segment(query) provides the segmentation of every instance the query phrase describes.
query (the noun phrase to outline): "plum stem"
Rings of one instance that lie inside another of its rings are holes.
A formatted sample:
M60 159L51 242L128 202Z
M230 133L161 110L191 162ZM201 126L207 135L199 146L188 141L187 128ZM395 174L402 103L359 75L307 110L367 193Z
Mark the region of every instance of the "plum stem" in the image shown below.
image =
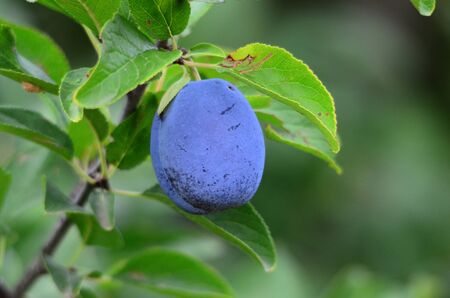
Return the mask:
M68 164L70 164L75 172L76 173L80 176L79 177L89 183L93 184L97 181L96 180L89 176L82 167L81 168L80 161L76 158L75 158Z
M162 72L161 71L161 76L158 80L155 87L155 93L156 93L162 90L165 80L167 72L167 68L164 68Z
M194 63L191 59L186 59L184 62L185 65L189 66L191 73L195 80L199 81L201 80L201 76L196 66L190 66L185 62Z
M184 62L185 65L191 67L200 68L217 69L218 69L218 66L215 64L204 63L196 62L191 61L186 59Z
M116 189L111 189L110 192L117 195L128 197L136 198L140 198L144 197L141 193L137 192L130 191L126 190Z
M171 37L172 45L173 50L177 50L178 49L177 40L176 42L176 37L173 36Z

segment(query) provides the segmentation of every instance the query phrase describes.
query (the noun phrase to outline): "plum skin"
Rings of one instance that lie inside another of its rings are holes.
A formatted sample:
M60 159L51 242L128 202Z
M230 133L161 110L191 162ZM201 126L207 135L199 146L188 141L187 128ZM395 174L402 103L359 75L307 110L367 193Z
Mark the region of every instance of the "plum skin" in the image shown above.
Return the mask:
M264 170L265 148L263 133L255 114L243 94L233 85L223 79L210 79L188 83L177 95L161 115L155 114L151 134L151 155L154 169L161 188L177 206L190 213L197 214L205 214L241 206L249 201L257 191Z

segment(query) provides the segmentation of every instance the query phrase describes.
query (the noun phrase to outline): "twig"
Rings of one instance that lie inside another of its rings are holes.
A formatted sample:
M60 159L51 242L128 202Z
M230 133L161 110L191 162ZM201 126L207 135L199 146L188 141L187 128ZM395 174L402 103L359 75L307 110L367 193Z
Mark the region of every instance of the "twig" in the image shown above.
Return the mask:
M38 257L34 260L33 264L26 272L23 277L19 282L13 292L11 293L4 287L0 284L0 297L11 298L22 298L27 291L33 284L39 276L47 273L42 258L44 256L52 256L64 238L72 224L70 220L65 215L58 223L47 241L42 248ZM96 178L97 183L93 184L86 182L81 183L72 193L71 198L74 203L79 206L83 206L88 199L92 191L97 187L104 187L108 182L102 179L101 176L98 178L100 170L100 163L97 159L88 171L89 176ZM143 94L145 89L145 85L141 85L134 90L128 93L127 102L121 120L122 121L135 111Z
M125 120L125 119L135 111L138 105L141 98L145 91L147 85L143 84L138 86L127 94L127 102L121 118L121 121Z
M189 66L190 71L191 69L191 74L192 74L195 80L199 81L201 80L201 76L196 66ZM192 63L194 62L190 59L186 59L185 62L185 63L187 66L186 62L190 62Z
M163 87L167 73L167 68L166 68L162 71L161 76L158 80L157 79L155 90L154 89L155 93L156 93L161 91Z
M203 63L197 62L193 62L185 59L184 64L190 67L202 68L215 69L219 69L219 66L215 64Z
M12 294L6 286L0 281L0 297L5 298L12 298Z
M33 264L25 274L14 290L12 297L15 298L21 298L39 276L46 273L46 270L42 261L42 256L47 255L52 255L64 238L71 225L70 220L65 216L59 221L50 237L42 248L39 256L35 260ZM94 185L84 182L78 186L71 196L73 202L80 206L84 205L94 187ZM94 168L96 173L99 169L99 165Z

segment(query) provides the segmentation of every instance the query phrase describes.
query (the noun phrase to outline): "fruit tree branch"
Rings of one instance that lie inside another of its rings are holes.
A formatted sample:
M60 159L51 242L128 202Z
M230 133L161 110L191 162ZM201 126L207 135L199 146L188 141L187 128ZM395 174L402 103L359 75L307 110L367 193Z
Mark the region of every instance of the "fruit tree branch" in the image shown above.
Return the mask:
M27 291L41 275L46 274L46 270L43 261L43 256L52 256L64 238L72 224L68 217L64 216L55 227L52 233L42 248L39 255L34 261L31 267L26 272L11 294L0 282L0 297L11 298L22 298ZM78 185L72 193L71 198L72 202L79 206L83 206L88 199L92 191L97 187L104 187L102 186L109 183L100 177L100 164L97 159L88 171L89 176L94 178L97 182L93 184L87 182L83 182ZM141 85L127 94L127 103L122 114L121 121L125 120L130 115L135 111L145 90L145 85Z
M12 298L12 294L6 286L0 281L0 297L7 298Z

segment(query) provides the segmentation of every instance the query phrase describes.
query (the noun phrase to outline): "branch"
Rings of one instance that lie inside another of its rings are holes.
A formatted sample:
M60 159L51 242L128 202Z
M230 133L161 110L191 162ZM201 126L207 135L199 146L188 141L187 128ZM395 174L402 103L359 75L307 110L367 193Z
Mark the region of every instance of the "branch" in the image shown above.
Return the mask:
M135 111L138 105L141 98L145 91L147 85L143 84L138 86L127 94L127 103L124 109L121 119L122 122L124 120Z
M0 284L0 298L22 298L27 291L40 276L47 273L42 258L44 256L52 256L64 238L72 224L68 217L64 216L58 223L47 241L42 248L38 257L34 260L33 264L24 275L17 285L12 294ZM97 159L90 168L88 175L96 179L97 183L93 184L85 182L79 184L72 193L71 198L72 202L79 206L83 206L88 199L92 191L97 187L103 187L109 183L100 176L100 164ZM134 90L128 93L127 98L127 103L120 121L124 120L135 111L144 92L146 85L140 85Z
M0 297L5 298L12 298L12 294L6 286L0 281Z
M45 274L46 270L41 257L45 255L51 256L64 238L71 225L71 221L65 215L58 223L53 232L43 247L40 254L29 269L16 287L14 291L13 297L21 298L29 288L39 276ZM92 184L81 183L73 193L71 197L77 205L82 206L86 201L94 187ZM93 170L98 171L99 167L97 166Z

